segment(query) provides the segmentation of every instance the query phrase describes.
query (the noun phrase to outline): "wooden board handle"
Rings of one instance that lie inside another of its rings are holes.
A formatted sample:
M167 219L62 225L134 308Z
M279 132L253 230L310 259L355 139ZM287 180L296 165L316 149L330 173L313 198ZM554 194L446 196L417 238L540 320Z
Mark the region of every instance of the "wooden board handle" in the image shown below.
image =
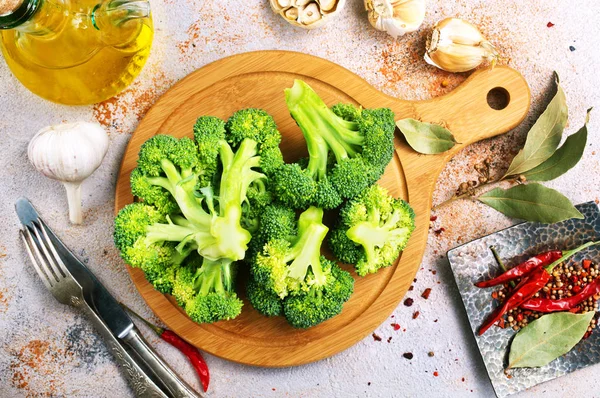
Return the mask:
M522 75L514 69L503 66L498 66L493 69L486 69L475 72L462 84L450 93L440 97L425 101L410 104L414 109L420 120L442 124L452 132L459 143L452 151L454 153L469 144L501 134L517 126L526 117L530 103L530 93L528 85ZM499 97L505 96L502 109L494 109L488 102L488 98L495 95Z

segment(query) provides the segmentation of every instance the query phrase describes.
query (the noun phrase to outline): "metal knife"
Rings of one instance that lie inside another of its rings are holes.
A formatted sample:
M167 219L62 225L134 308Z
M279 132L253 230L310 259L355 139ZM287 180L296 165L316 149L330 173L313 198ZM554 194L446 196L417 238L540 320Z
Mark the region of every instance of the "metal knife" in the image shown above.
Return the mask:
M74 255L61 241L49 227L47 230L49 237L67 268L83 289L84 299L90 306L115 337L130 349L154 375L164 387L169 396L176 398L201 397L167 365L158 354L151 349L131 319L115 299L89 269L80 261ZM26 225L39 220L39 215L29 200L22 198L17 201L15 205L18 216L22 224Z

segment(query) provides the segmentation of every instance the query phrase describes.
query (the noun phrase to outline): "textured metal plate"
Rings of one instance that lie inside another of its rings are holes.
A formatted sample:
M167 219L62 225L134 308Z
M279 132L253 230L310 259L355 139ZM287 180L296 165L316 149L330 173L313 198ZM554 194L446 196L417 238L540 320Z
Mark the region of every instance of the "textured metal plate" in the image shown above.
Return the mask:
M518 392L538 384L567 374L581 368L600 362L600 333L594 333L587 339L576 345L573 350L543 367L535 368L511 369L510 378L503 372L506 365L509 344L516 332L509 328L492 327L482 336L477 336L476 332L495 306L490 297L493 288L481 289L475 287L474 283L480 280L486 279L499 275L498 266L489 248L495 246L501 258L505 260L507 267L511 267L538 253L551 249L570 249L592 240L600 240L600 213L597 205L593 201L576 206L585 217L582 221L574 219L550 225L535 223L522 223L460 246L448 252L448 258L469 319L470 324L489 376L497 396L502 397ZM600 251L596 246L572 257L576 261L586 258L600 259Z

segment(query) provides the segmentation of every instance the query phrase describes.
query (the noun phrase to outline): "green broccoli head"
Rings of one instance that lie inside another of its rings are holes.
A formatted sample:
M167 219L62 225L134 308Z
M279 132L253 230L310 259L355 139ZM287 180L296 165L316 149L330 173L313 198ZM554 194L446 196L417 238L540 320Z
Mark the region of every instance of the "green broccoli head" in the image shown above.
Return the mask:
M295 328L306 328L314 326L341 313L344 304L350 297L354 288L354 280L348 272L342 270L333 262L321 256L320 260L323 271L327 277L326 283L322 286L318 286L310 284L288 296L284 301L283 310L287 321Z
M268 177L284 164L283 157L279 147L281 140L281 136L273 119L267 112L261 109L251 108L236 111L226 122L227 141L236 149L244 139L251 139L257 143L258 154L260 157L260 168Z
M359 275L364 276L369 273L376 273L379 269L392 265L406 245L415 227L415 215L409 204L401 199L396 199L389 195L386 189L374 184L358 196L345 204L340 211L340 222L329 237L329 246L337 257L342 261L355 264L356 270ZM355 245L353 250L351 244Z
M309 154L308 164L304 167L300 165L288 166L276 171L273 176L274 191L286 205L296 208L304 208L308 205L314 205L326 209L334 208L340 205L343 199L351 199L378 180L393 157L395 124L393 111L386 109L361 109L349 104L338 104L329 109L318 95L304 82L296 80L292 88L286 89L286 101L290 112L300 128L305 138Z
M344 302L348 300L353 289L353 278L347 273L339 269L337 265L320 255L322 243L329 229L322 223L323 210L312 206L301 214L294 228L290 228L290 209L274 208L285 221L287 228L278 228L265 232L266 242L251 264L251 273L254 280L264 291L283 300L283 310L290 323L296 327L308 327L321 322L340 312ZM302 323L299 319L306 319ZM288 234L295 231L293 235Z
M262 251L263 247L268 241L278 239L290 239L297 235L297 225L296 216L294 210L278 204L271 204L262 209L258 218L258 228L254 233L250 243L246 258L251 265L257 254Z
M155 206L161 213L166 214L176 213L179 209L175 200L167 188L164 188L162 184L163 182L161 177L149 177L144 174L143 173L140 168L135 168L130 175L130 183L132 194L141 199L146 203ZM152 182L156 179L156 183Z
M201 265L197 258L187 265L176 270L172 292L179 305L184 308L189 317L196 323L209 323L236 318L240 314L243 304L235 292L234 287L235 266L233 262L227 260L211 261L203 258Z
M175 267L179 266L194 249L193 245L185 249L179 249L175 243L163 238L163 233L170 234L179 232L182 237L186 232L180 233L182 227L172 224L164 224L168 219L154 207L143 203L134 203L124 207L115 218L114 229L114 239L116 247L120 250L122 258L133 267L142 269L150 283L158 290L164 293L170 293L172 287Z
M198 185L201 188L209 185L212 181L213 175L217 172L220 143L225 140L225 122L217 117L209 116L201 116L196 121L193 130L195 142L198 147L199 169L204 170L199 178Z
M248 299L253 308L263 315L268 316L280 316L283 312L283 302L280 297L271 291L265 289L262 285L258 283L251 277L246 284L246 291Z

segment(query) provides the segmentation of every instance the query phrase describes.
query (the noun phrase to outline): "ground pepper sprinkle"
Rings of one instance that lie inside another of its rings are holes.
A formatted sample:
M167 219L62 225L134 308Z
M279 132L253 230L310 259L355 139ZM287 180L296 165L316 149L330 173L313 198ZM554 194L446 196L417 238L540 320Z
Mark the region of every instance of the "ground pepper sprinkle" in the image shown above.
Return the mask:
M412 306L414 302L415 301L411 298L407 298L404 302L404 305L408 307Z
M432 289L430 288L426 288L423 292L421 296L422 298L427 299L428 299Z

